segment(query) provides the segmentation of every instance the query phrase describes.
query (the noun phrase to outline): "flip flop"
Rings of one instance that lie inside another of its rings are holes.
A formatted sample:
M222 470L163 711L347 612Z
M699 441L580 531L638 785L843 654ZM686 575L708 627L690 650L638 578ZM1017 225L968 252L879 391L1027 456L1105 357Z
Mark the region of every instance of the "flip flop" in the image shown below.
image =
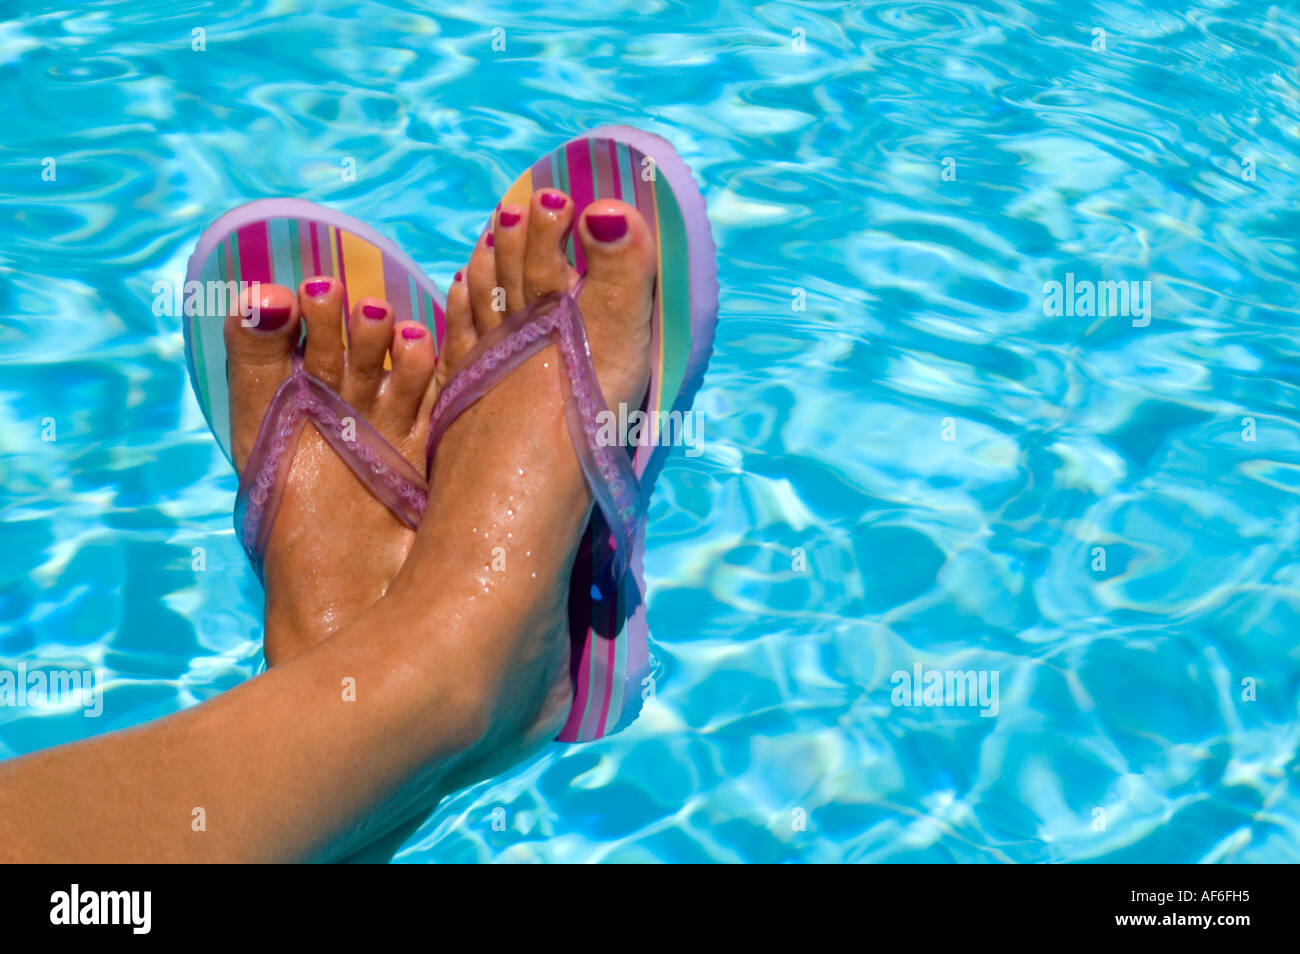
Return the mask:
M204 231L187 265L183 325L190 378L201 409L222 450L233 463L224 323L241 290L255 282L276 283L295 290L306 277L333 276L344 284L343 316L350 312L350 300L371 296L389 301L395 322L418 320L429 328L439 351L445 334L444 299L435 284L396 245L356 219L301 199L264 199L242 205L223 215ZM329 386L303 371L299 346L294 370L272 399L240 481L235 510L236 532L260 578L265 547L301 428L310 421L370 490L410 527L417 526L428 496L425 479ZM339 332L346 342L344 316Z
M652 692L642 569L644 518L652 486L671 448L659 443L662 418L652 412L688 413L711 353L718 308L715 247L709 229L706 204L687 166L663 138L624 126L606 126L572 139L538 161L508 189L501 203L527 205L533 192L550 186L565 192L574 200L574 221L595 199L614 198L635 206L645 219L658 248L657 285L652 309L651 376L643 410L650 414L649 440L630 457L622 446L609 446L599 437L598 414L608 410L592 368L583 321L577 303L581 282L567 293L545 297L513 315L479 340L435 404L429 439L430 457L446 428L463 411L536 351L556 342L571 386L564 389L570 434L597 505L574 564L569 602L575 701L558 741L586 742L626 727L639 713L643 699ZM586 271L581 247L570 238L568 251L579 277Z
M428 445L429 457L449 423L529 355L556 341L572 386L566 390L566 415L583 470L597 504L573 568L570 600L574 704L557 741L588 742L624 728L639 714L643 699L652 692L642 566L644 518L651 488L672 447L660 443L661 412L688 413L710 356L717 317L716 251L709 229L706 204L687 166L665 139L629 127L607 125L571 140L538 161L508 189L502 203L527 204L534 190L551 187L567 192L575 204L575 219L594 199L616 198L636 207L646 220L658 249L657 283L652 309L651 378L642 410L651 413L649 439L629 457L623 448L606 446L597 438L596 416L607 409L592 368L577 300L581 282L567 293L538 300L481 338L436 402ZM357 221L299 200L262 200L227 213L206 231L189 263L188 282L269 281L293 287L312 273L340 277L350 295L387 298L401 320L418 317L430 327L440 349L444 335L443 298L412 262L390 243ZM412 528L423 514L428 485L391 446L334 392L298 365L272 401L239 484L235 527L257 570L299 429L310 419L368 487ZM208 307L206 321L186 307L185 332L191 379L206 417L227 456L231 456L223 329L226 310ZM580 276L586 271L581 248L570 239L569 256ZM346 438L339 422L349 415L356 421L356 437ZM395 293L406 286L409 302Z

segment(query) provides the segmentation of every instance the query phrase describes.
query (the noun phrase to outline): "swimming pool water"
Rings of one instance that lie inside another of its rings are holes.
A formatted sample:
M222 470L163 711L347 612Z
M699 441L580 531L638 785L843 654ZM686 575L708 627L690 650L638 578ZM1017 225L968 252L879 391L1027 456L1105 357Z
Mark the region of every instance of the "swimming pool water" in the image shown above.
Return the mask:
M225 690L253 674L260 643L260 589L230 529L235 479L203 422L187 382L179 323L151 312L154 282L178 280L200 229L232 205L262 196L293 195L337 206L393 238L445 286L505 186L541 152L592 125L630 122L670 138L703 185L719 247L722 321L703 391L704 454L671 459L651 505L646 566L658 692L633 728L594 744L550 748L517 769L447 799L402 850L397 861L1300 861L1297 701L1300 697L1300 427L1296 416L1300 13L1292 2L811 2L165 3L149 0L12 11L0 27L0 75L7 113L0 165L0 665L103 669L109 683L101 718L49 707L0 708L0 757L159 717ZM997 709L895 705L895 674L916 668L998 675ZM1125 314L1054 314L1048 282L1119 295L1107 282L1137 282Z

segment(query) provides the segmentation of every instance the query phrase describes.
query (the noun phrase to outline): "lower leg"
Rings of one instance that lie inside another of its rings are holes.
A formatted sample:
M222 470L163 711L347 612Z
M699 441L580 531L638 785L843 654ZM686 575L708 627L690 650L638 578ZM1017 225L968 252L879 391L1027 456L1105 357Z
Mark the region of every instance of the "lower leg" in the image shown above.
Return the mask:
M281 861L337 858L362 845L411 811L403 803L418 797L424 803L446 791L447 777L484 734L474 675L454 648L472 644L467 631L473 624L448 603L429 615L413 615L388 601L383 601L335 636L249 682L206 703L143 726L0 763L0 861ZM442 619L437 633L425 630L419 619Z

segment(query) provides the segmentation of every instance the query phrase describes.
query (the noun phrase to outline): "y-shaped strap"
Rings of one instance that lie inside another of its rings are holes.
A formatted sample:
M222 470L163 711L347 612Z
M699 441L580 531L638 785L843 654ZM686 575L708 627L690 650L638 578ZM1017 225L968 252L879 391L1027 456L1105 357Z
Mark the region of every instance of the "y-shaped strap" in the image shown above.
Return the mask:
M427 504L427 483L414 467L332 388L303 370L300 357L295 355L294 370L272 398L240 480L234 513L235 530L260 579L265 548L290 470L299 435L304 424L311 420L323 437L369 490L409 527L416 529Z
M553 342L557 343L569 387L563 389L569 431L585 477L612 536L612 558L605 569L615 581L624 573L645 512L645 502L629 455L624 448L603 438L600 413L609 413L592 364L587 336L577 302L581 281L572 290L539 299L482 336L467 356L465 365L440 394L434 409L427 450L429 461L444 432L459 415L527 359Z
M467 356L465 366L446 387L435 404L427 448L427 462L450 423L504 377L551 342L557 343L569 386L564 391L568 428L586 481L610 531L611 559L598 576L617 581L624 573L645 512L645 503L630 457L620 443L605 441L599 415L609 412L592 365L588 341L577 302L581 282L569 292L541 298L484 335ZM303 424L310 420L363 484L407 526L416 529L427 505L428 483L391 444L331 388L302 369L300 357L295 357L295 368L273 397L242 475L235 507L235 529L260 578L263 556Z

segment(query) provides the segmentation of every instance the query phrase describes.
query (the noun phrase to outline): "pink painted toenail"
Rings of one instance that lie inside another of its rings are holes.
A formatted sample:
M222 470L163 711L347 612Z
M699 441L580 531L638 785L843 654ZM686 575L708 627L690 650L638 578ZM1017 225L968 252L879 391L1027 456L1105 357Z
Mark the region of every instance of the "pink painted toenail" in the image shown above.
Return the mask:
M499 216L499 222L504 227L512 227L520 221L521 217L520 213L509 211L502 211Z
M491 231L490 232L485 233L485 243L488 248L494 247L494 237Z
M613 242L623 237L627 232L627 220L623 214L609 214L607 215L588 215L586 219L588 231L597 240L603 242Z
M411 325L403 327L401 333L403 338L407 340L416 340L422 338L425 333L424 328L417 326Z
M291 307L275 306L262 306L253 311L247 320L248 326L263 332L274 332L285 326L291 317L292 311Z
M463 271L457 271L454 277L454 281L458 282L462 280L463 275Z
M563 209L567 203L567 197L561 193L546 192L541 197L541 204L546 208L554 210Z
M305 286L305 292L310 297L318 297L326 295L332 287L332 282L328 279L319 280L308 282Z
M383 320L387 315L387 308L379 305L368 304L363 306L362 311L363 315L367 318L377 320Z

